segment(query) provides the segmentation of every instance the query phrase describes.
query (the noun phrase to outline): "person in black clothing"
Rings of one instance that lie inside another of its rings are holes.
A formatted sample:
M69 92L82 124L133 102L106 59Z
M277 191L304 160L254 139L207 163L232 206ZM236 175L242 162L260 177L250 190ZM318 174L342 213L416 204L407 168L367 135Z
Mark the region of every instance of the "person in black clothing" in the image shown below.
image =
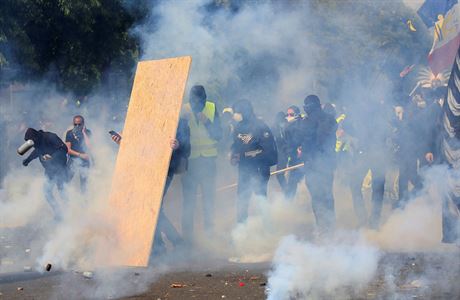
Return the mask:
M275 123L273 126L272 130L276 144L278 152L278 154L276 170L278 170L286 168L288 164L288 156L286 152L286 143L285 136L286 118L284 112L277 112L275 119ZM287 184L286 173L281 173L276 175L279 184L284 194L286 193L286 188Z
M179 121L178 128L176 134L176 138L170 141L170 145L173 150L167 175L163 193L163 199L169 188L175 174L183 173L187 168L188 162L188 158L190 155L191 150L190 139L190 129L187 123L187 120L181 118ZM164 233L167 239L176 247L183 244L183 239L164 212L163 207L163 202L159 213L157 229L154 238L154 246L152 255L162 255L166 250L165 243L161 237L161 233ZM119 145L121 140L121 135L113 135L112 139Z
M90 130L86 128L85 121L83 117L79 115L73 117L73 125L74 127L66 132L65 142L68 148L69 160L69 168L72 172L72 174L79 171L80 183L80 188L82 193L86 192L87 182L87 178L90 165L90 157L88 153L89 138L91 134Z
M305 179L307 187L310 192L312 200L312 206L318 228L322 231L329 231L333 229L335 225L335 215L333 191L333 181L335 165L335 149L337 124L334 117L324 112L321 108L320 99L315 95L308 95L304 101L304 109L307 115L302 121L300 128L298 141L300 141L301 155L305 165Z
M300 153L298 151L298 138L296 134L299 130L302 122L302 117L300 113L300 109L294 105L288 108L286 116L287 123L285 131L286 147L286 153L288 158L287 167L291 167L300 164L302 161L300 157ZM300 168L289 171L285 194L286 198L290 200L294 198L296 194L298 184L302 179L304 175L303 169Z
M275 141L272 133L269 127L261 120L255 116L250 102L246 100L241 100L233 105L234 118L237 123L233 137L233 143L231 147L231 161L232 165L238 165L238 189L237 218L237 222L244 222L248 216L248 210L250 198L253 192L257 195L267 197L267 185L270 175L270 166L277 164L277 150Z
M52 209L56 220L58 220L62 217L60 205L57 202L53 195L53 187L56 185L63 199L66 200L67 198L64 192L64 185L67 181L68 177L67 166L67 148L63 141L54 133L44 131L40 130L38 131L32 128L28 128L25 134L24 141L32 140L34 144L34 151L23 161L23 165L26 166L34 159L39 158L40 162L44 168L45 172L46 180L44 188L45 198Z
M395 118L395 141L396 149L395 154L396 162L399 168L399 195L398 200L394 205L395 208L403 207L405 203L409 200L409 181L414 187L412 194L422 189L422 180L418 172L418 161L422 167L425 161L424 155L426 151L427 147L422 145L427 142L420 138L426 135L424 132L427 123L424 121L427 110L424 106L417 105L418 102L412 102L404 109L398 105L395 109L403 112L399 117Z

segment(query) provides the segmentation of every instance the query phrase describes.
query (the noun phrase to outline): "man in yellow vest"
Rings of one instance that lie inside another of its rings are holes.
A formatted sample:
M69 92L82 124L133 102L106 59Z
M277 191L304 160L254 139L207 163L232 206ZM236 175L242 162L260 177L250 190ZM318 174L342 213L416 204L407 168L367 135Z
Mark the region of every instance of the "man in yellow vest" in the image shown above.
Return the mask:
M194 229L194 212L198 189L200 186L203 202L203 211L204 227L208 235L213 231L213 224L215 188L217 149L217 142L222 138L222 130L218 113L215 103L208 101L204 87L200 85L196 85L191 88L189 102L185 106L185 118L188 118L190 131L191 154L189 159L188 170L182 178L183 194L182 230L184 238L189 241L193 240Z

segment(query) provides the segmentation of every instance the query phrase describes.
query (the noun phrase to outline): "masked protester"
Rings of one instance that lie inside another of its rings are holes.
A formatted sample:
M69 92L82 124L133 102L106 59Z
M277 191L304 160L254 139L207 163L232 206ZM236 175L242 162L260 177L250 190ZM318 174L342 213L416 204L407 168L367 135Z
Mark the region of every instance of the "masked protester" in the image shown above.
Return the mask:
M89 143L89 138L91 134L90 130L86 128L85 121L83 117L79 115L73 117L73 128L67 131L66 134L65 141L68 148L69 160L69 167L72 175L78 172L80 179L80 188L82 193L86 192L87 184L87 178L90 165L90 157L88 153Z
M23 165L26 166L34 159L39 158L40 162L44 168L45 172L46 180L44 188L45 196L48 203L53 210L55 219L58 220L62 217L61 209L53 194L53 189L55 185L60 192L62 200L68 200L64 192L64 185L67 181L68 177L67 166L67 148L63 141L54 133L44 131L40 130L38 131L32 128L28 128L25 134L24 140L33 143L33 152L23 161Z
M216 168L216 163L218 151L217 146L218 141L222 138L222 131L220 119L215 103L208 100L204 87L200 85L191 87L189 103L185 105L184 117L188 119L190 130L191 153L190 157L188 170L182 178L183 194L183 202L182 229L184 237L189 242L193 241L194 231L194 214L197 195L199 188L201 188L203 203L203 210L204 227L208 236L212 234L213 228L215 188Z
M285 132L286 148L288 159L287 167L295 166L303 162L298 151L298 133L301 128L302 118L300 110L297 106L294 105L287 108L286 119L287 122ZM304 174L303 170L299 168L288 172L287 175L288 177L285 195L287 199L292 200L296 195L298 183L301 181Z
M241 223L247 219L249 203L252 193L265 197L267 196L267 185L270 175L270 166L277 164L277 150L274 138L272 132L266 124L255 116L250 102L246 100L241 100L233 105L234 115L234 119L237 123L233 138L233 143L231 147L231 163L238 166L238 192L237 215L237 221Z
M287 123L285 113L283 112L277 112L275 119L275 123L272 128L272 132L277 146L278 154L276 170L278 170L286 168L288 164L288 156L286 146L285 131ZM283 192L286 193L287 179L285 173L281 173L276 175L277 180Z
M320 232L329 232L335 227L335 214L333 192L333 183L335 164L335 149L337 124L335 118L322 110L320 100L316 95L308 95L304 101L304 110L306 114L306 118L302 121L299 132L299 136L301 156L305 166L304 166L306 185L310 192L312 200L312 206L318 228Z
M163 198L164 198L172 182L174 175L186 172L188 164L188 158L190 155L190 130L186 120L181 118L179 121L175 139L171 139L170 145L173 150L168 171L163 194ZM162 237L161 233L164 233L165 237L171 242L174 247L177 247L184 243L183 239L165 213L164 214L163 202L159 213L157 229L154 238L154 246L151 255L154 256L158 256L163 255L166 251L166 244ZM112 135L112 140L118 144L120 144L122 138L120 134Z

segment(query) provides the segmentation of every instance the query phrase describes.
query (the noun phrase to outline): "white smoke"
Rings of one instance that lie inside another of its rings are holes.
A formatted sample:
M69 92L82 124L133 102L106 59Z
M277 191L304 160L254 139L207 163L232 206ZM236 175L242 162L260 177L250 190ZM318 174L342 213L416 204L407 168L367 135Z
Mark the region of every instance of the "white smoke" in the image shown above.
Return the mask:
M367 244L363 238L358 235L346 234L350 236L336 240L328 241L322 244L315 244L302 241L294 236L288 236L282 240L273 260L273 270L269 272L268 289L268 300L297 299L310 299L329 298L340 299L340 289L351 288L358 291L373 279L377 270L380 254L378 249Z
M252 215L243 223L237 225L232 231L232 242L235 247L235 253L239 262L265 262L271 260L278 244L282 237L291 234L303 235L309 224L308 211L306 206L285 200L282 195L275 192L273 196L268 199L260 197L254 197L253 202L254 209Z

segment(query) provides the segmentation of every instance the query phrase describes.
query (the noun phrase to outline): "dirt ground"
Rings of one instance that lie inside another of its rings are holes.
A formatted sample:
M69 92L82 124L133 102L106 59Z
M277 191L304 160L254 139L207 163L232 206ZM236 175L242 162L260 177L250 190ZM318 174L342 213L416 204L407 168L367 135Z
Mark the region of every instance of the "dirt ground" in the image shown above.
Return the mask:
M247 265L229 264L215 269L211 267L201 271L173 270L151 278L152 269L138 269L125 271L121 277L113 279L118 288L113 287L101 290L101 282L108 281L108 273L100 274L95 272L86 277L80 272L62 272L54 271L42 273L30 272L14 272L0 274L0 298L5 299L266 299L266 293L270 291L266 277L270 268L267 264L251 264ZM369 285L357 291L351 287L345 287L332 295L324 295L323 299L460 299L460 252L446 252L442 253L387 253L380 259L378 273ZM137 285L139 292L125 290L120 285L126 284L131 288L141 282L146 282L145 287L141 284ZM121 296L127 292L129 296Z

